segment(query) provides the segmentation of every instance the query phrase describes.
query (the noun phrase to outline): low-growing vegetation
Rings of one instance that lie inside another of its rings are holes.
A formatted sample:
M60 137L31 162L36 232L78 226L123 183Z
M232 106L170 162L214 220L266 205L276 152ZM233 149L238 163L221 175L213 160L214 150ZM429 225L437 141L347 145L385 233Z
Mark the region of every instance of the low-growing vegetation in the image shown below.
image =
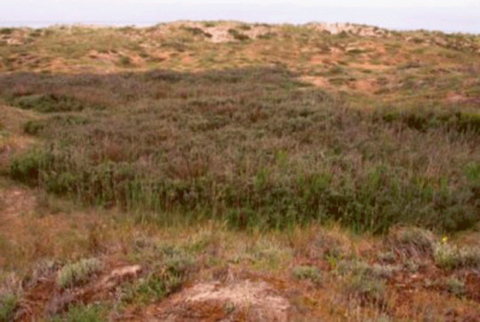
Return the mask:
M480 267L480 248L476 247L471 247L465 246L460 248L454 245L444 244L436 244L434 255L436 264L441 267L446 269L467 268L476 268Z
M57 282L61 288L65 288L77 286L88 281L91 275L97 273L102 270L102 265L100 261L96 259L83 259L79 261L71 264L65 265L59 272Z
M13 320L15 315L15 310L17 306L18 302L18 298L15 295L11 294L6 294L8 295L1 296L0 299L0 321L3 322L8 322Z
M304 279L310 280L318 284L321 280L321 275L322 273L318 268L310 266L298 266L293 269L293 273L294 277L301 280L306 280Z
M87 306L83 305L74 306L70 307L66 313L64 314L54 316L49 320L52 322L102 322L106 320L106 309L98 305L89 305Z
M177 211L188 216L218 218L237 228L282 228L310 222L335 220L358 231L386 232L390 227L399 223L412 224L445 231L456 231L469 228L478 221L479 201L478 180L470 180L460 169L467 169L478 155L478 136L474 125L452 127L449 120L432 127L411 126L402 119L391 118L389 112L378 118L379 109L373 112L355 109L344 99L295 80L293 73L280 68L267 68L208 72L196 74L154 71L143 74L65 76L25 75L3 77L1 95L7 98L13 96L21 81L23 91L35 93L27 97L43 97L52 84L63 83L62 92L75 87L75 100L60 100L54 117L26 123L24 132L42 137L47 143L17 156L11 163L11 178L44 188L51 193L70 196L85 203L110 207L115 206L128 211L152 211L159 214ZM97 105L101 100L104 110L77 108ZM65 102L75 102L75 108L64 108ZM445 152L432 154L434 148ZM412 150L406 155L405 146ZM69 116L60 116L68 110Z

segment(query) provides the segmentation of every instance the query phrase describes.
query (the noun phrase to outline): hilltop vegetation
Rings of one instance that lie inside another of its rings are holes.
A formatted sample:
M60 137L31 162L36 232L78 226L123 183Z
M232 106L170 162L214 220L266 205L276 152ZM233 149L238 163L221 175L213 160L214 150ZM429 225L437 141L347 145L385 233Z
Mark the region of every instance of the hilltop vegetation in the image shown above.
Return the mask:
M236 320L315 319L360 321L478 319L480 278L474 273L480 266L478 235L480 212L480 36L421 31L399 32L358 25L254 25L232 22L181 22L145 28L54 27L43 29L0 29L0 170L3 196L0 200L0 213L10 228L0 231L1 296L0 320L42 318L63 321L164 318L168 315L176 320L226 317ZM224 295L241 292L276 295L248 310L244 301ZM140 264L128 283L119 282L105 288L119 267ZM200 298L210 311L201 313L194 304L175 312L178 303ZM276 304L279 316L268 315L264 308ZM215 288L211 282L223 285L222 296L206 289ZM67 236L52 240L56 225ZM43 227L44 231L32 233L28 225ZM51 296L37 297L43 287ZM112 287L120 296L109 296Z

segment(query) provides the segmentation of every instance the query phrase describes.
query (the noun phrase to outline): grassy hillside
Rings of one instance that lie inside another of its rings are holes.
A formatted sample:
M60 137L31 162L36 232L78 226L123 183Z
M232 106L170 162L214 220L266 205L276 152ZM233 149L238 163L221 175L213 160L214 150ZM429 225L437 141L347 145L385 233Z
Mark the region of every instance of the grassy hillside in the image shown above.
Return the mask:
M252 25L234 22L181 22L146 28L53 27L44 29L0 29L0 221L0 321L41 319L57 321L150 320L230 320L368 321L472 321L479 319L480 213L480 36L421 31L399 32L359 25ZM267 296L265 302L247 300Z

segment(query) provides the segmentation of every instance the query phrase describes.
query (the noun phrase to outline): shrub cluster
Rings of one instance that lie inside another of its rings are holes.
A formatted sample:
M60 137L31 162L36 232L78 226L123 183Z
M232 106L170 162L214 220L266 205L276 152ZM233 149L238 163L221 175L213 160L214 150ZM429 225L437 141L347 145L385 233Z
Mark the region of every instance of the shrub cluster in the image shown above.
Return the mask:
M352 108L341 98L299 82L291 72L281 68L256 68L240 70L214 71L194 74L156 71L140 74L59 76L52 75L20 74L0 77L0 97L42 98L23 106L44 111L45 98L61 84L61 97L75 97L74 101L57 99L56 103L79 102L84 108L58 108L54 116L25 124L25 132L43 137L45 144L13 159L10 171L12 178L33 185L38 185L55 194L66 195L89 204L160 213L180 213L197 218L213 218L225 221L238 228L282 228L314 221L337 221L358 231L365 230L381 233L400 223L450 231L467 229L479 221L480 201L480 183L478 174L479 146L477 115L462 111L446 119L442 107L430 114L399 112L403 109L365 111ZM100 104L105 110L91 108Z

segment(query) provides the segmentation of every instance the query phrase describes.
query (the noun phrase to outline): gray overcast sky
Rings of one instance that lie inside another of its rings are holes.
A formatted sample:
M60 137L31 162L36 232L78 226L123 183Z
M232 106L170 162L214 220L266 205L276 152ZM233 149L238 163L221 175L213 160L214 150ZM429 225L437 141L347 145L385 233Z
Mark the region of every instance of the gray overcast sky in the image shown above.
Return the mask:
M136 24L141 25L178 20L207 20L230 19L254 22L284 23L282 22L301 23L314 21L362 23L397 29L430 29L451 32L461 31L465 32L480 33L480 0L404 0L398 1L376 0L338 0L332 1L316 0L277 1L271 0L222 0L211 0L204 2L189 0L176 1L170 0L5 0L0 0L0 25L7 26L27 25L37 27L57 23L92 23L115 24Z

